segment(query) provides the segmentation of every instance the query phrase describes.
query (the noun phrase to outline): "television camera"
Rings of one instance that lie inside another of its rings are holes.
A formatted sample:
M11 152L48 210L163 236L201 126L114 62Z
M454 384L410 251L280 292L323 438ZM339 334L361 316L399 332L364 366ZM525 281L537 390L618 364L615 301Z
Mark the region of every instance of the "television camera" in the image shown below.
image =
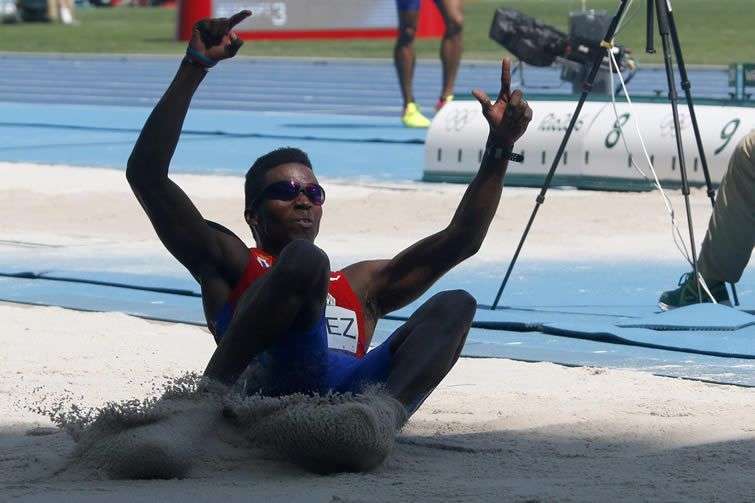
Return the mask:
M561 66L561 79L572 83L573 93L579 93L594 59L595 51L604 51L600 45L612 18L604 11L587 10L571 13L569 17L569 33L567 34L532 17L510 8L500 8L496 10L490 30L489 37L507 49L522 62L533 66L544 67L555 65ZM594 83L593 92L610 94L609 64L608 58L604 57L602 66ZM629 50L617 44L612 50L620 69L634 71L636 66L633 60L628 56Z

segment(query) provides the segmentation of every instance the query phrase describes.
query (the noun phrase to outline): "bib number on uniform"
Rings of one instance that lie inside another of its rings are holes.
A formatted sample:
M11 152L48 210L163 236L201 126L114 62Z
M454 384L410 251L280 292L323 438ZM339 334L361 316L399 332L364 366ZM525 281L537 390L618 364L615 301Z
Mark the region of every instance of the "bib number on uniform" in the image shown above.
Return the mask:
M358 329L356 312L342 307L331 305L327 305L325 312L325 318L328 341L328 347L334 349L345 350L356 354L357 349Z

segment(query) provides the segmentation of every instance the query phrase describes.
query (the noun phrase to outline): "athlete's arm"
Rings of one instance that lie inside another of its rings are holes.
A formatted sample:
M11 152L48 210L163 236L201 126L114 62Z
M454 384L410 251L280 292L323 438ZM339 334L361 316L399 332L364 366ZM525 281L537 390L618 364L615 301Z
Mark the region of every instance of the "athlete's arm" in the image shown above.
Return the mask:
M502 62L501 90L494 104L481 89L472 92L481 105L483 114L490 126L485 155L477 174L468 187L450 223L445 229L414 244L390 260L362 262L345 269L355 290L359 291L365 303L375 316L380 316L406 305L416 299L446 272L478 251L486 235L500 199L504 177L508 163L508 154L513 148L514 143L525 131L533 113L519 90L510 93L510 63L507 59Z
M193 64L183 61L173 81L147 120L128 161L127 178L139 201L149 217L160 239L169 251L197 278L204 267L223 260L226 246L238 247L243 244L238 238L234 240L225 233L218 232L206 224L200 213L181 188L168 178L168 171L192 97L207 72L201 65L233 57L243 43L230 29L250 15L249 11L243 11L228 19L203 20L196 24L189 46L193 51Z

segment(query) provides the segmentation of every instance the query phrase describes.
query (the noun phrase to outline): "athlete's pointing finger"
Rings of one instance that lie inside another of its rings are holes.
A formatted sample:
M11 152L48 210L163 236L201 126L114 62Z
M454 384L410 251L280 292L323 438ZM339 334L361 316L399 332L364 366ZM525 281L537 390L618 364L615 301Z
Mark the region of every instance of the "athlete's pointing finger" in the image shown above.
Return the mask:
M229 29L232 29L247 18L252 15L252 12L248 10L244 10L237 13L230 17L228 21L229 23Z
M500 92L498 98L499 102L500 100L509 101L511 94L510 88L511 84L511 69L510 71L511 62L509 58L503 58L502 62L501 75L501 85Z

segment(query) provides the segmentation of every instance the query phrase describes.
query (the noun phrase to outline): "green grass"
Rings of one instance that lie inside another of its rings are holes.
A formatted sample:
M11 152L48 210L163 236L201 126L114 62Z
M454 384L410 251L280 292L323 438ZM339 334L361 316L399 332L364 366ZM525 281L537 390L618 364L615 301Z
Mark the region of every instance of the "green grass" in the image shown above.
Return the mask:
M156 8L121 8L109 9L81 9L76 13L81 25L75 26L41 23L30 23L15 25L0 25L0 51L86 53L118 53L181 54L185 44L174 41L176 11ZM675 15L685 59L688 64L727 64L731 62L754 60L752 28L755 24L755 12L752 8L752 0L674 0ZM506 52L487 35L495 8L502 5L515 8L566 31L568 11L580 9L581 1L574 0L467 0L465 6L465 59L498 59ZM252 56L353 57L361 58L391 57L393 40L326 41L270 41L248 42L241 54ZM644 0L635 0L631 16L617 41L633 49L636 57L643 63L661 62L660 56L644 55ZM419 57L437 57L438 40L421 40L416 44ZM614 12L618 5L618 0L587 0L587 7Z

